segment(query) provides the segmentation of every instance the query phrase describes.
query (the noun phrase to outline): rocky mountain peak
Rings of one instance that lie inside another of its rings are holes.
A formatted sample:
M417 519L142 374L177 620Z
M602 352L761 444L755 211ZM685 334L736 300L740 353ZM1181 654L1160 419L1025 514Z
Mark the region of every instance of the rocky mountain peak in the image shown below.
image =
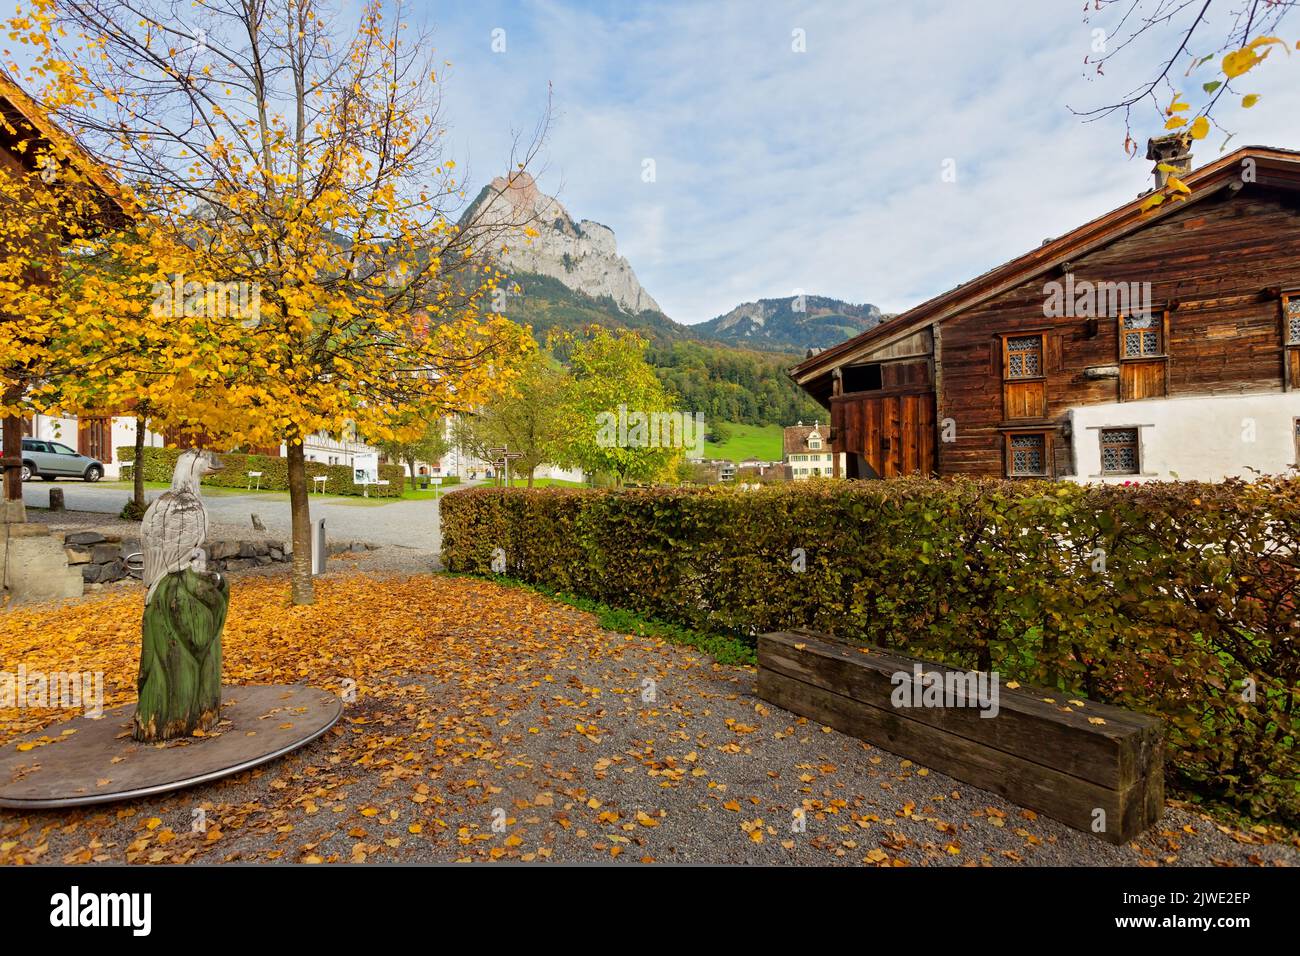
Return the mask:
M641 285L626 258L618 254L614 231L607 226L590 220L574 220L559 200L543 192L530 174L522 171L494 179L479 194L465 216L481 216L484 222L510 226L502 240L508 249L498 260L507 273L535 273L554 278L572 290L596 298L610 297L624 312L661 311L657 303ZM528 222L539 234L529 239L521 225Z

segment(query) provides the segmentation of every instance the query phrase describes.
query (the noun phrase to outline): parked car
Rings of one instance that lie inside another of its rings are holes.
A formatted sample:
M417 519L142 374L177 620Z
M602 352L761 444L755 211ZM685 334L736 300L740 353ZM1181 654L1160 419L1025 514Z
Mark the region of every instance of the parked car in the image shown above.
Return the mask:
M25 437L22 441L22 480L38 478L49 481L62 477L80 478L89 482L99 481L105 474L104 466L100 461L80 454L71 448L59 442Z

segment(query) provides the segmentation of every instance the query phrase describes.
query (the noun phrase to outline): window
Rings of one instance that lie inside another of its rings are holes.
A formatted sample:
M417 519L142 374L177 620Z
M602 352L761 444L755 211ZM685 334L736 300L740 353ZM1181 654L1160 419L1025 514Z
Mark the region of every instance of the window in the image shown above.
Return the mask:
M811 434L807 442L809 450L820 450L822 445L820 437Z
M842 391L846 393L878 390L882 389L882 372L880 364L872 364L857 366L851 365L843 367L842 374Z
M75 456L77 453L71 448L58 442L50 442L49 444L51 452L58 454Z
M1007 379L1036 378L1043 376L1043 336L1039 334L1024 336L1012 336L1005 339L1006 361L1006 375Z
M1154 313L1144 315L1122 316L1121 321L1121 358L1142 358L1162 355L1161 336L1162 321L1160 316Z
M1007 439L1008 461L1008 474L1014 477L1041 477L1047 475L1048 445L1046 432L1021 432L1008 434Z
M1287 296L1283 298L1287 330L1287 343L1291 345L1300 345L1300 294L1293 296Z
M1139 459L1138 428L1117 428L1115 429L1101 429L1100 434L1101 458L1101 470L1103 475L1135 475L1140 473Z
M1296 464L1300 468L1300 418L1296 418L1293 423L1293 428L1295 444Z

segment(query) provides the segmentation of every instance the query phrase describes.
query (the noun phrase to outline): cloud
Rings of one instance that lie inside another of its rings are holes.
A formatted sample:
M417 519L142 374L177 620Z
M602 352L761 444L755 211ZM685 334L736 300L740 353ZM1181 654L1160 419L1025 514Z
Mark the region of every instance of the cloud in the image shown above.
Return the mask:
M924 2L897 4L690 2L610 7L540 0L519 5L492 2L437 9L434 23L442 50L454 65L445 90L451 141L470 159L476 187L505 165L510 131L531 129L553 88L556 114L541 185L556 190L573 215L609 224L649 293L678 321L700 322L754 297L790 295L795 288L900 311L1111 209L1148 187L1150 163L1123 154L1124 124L1119 115L1086 124L1068 110L1113 102L1148 77L1169 43L1136 46L1098 78L1085 67L1095 24L1059 4ZM1247 91L1264 94L1253 111L1223 103L1223 123L1238 132L1230 147L1252 142L1297 148L1300 136L1289 121L1300 111L1300 59L1269 64ZM1135 136L1146 137L1160 125L1149 109L1135 115ZM491 30L506 30L507 52L490 52ZM1198 163L1215 158L1218 141L1197 145ZM806 53L791 49L795 29L805 31ZM656 163L653 183L640 175L647 157ZM956 181L942 180L944 160L955 163Z

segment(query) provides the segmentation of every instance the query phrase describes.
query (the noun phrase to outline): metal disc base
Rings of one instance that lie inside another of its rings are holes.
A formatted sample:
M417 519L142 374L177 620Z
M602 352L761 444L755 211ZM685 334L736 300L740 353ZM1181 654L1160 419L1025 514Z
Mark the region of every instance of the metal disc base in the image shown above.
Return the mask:
M138 743L130 735L135 703L105 711L100 719L81 717L17 738L0 746L0 806L30 810L84 806L150 796L210 782L271 761L307 744L324 734L342 715L342 702L335 693L300 685L226 686L222 688L221 720L209 736L182 738L159 744ZM17 748L24 743L37 745L24 751Z

